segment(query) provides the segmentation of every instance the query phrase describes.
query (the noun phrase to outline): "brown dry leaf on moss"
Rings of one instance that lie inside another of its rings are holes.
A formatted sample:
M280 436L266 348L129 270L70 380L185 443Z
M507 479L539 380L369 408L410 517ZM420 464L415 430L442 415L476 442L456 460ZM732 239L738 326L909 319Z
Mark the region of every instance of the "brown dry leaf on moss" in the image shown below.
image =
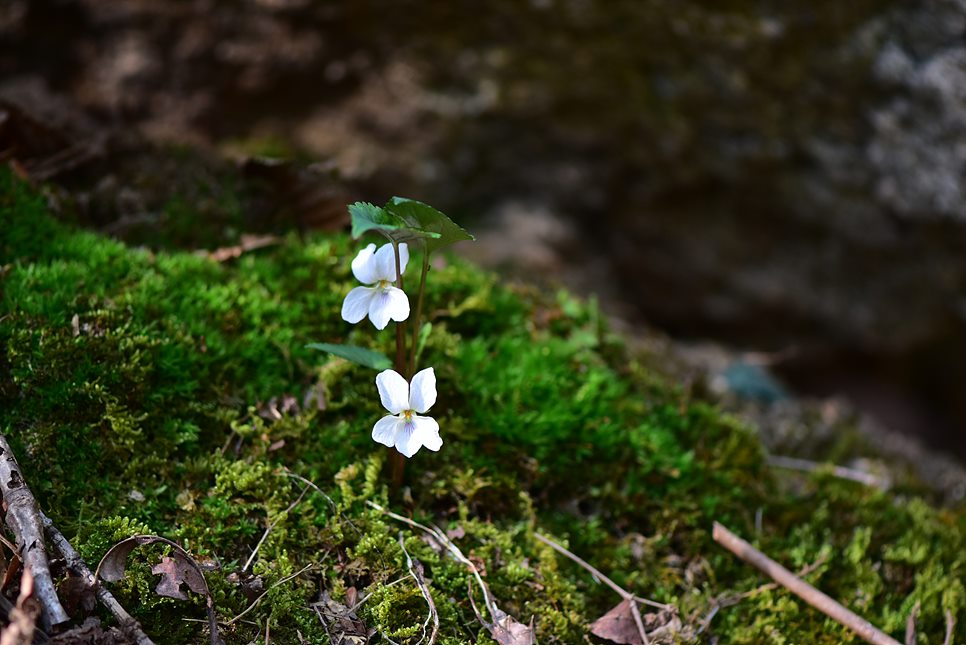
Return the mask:
M591 633L598 637L620 645L643 645L641 638L632 613L632 603L628 600L624 600L591 625Z
M186 584L191 591L200 594L205 594L207 590L203 581L192 563L188 563L182 558L176 558L164 557L159 564L152 567L151 572L157 575L162 575L162 579L154 590L160 595L180 600L188 600L187 596L181 588L181 584Z
M534 620L532 616L529 625L524 625L498 608L494 606L493 616L494 624L486 625L492 636L500 645L537 645L534 627Z
M624 600L591 625L591 634L605 640L622 645L644 645L634 619L631 600ZM682 623L673 611L662 610L655 613L643 614L642 619L645 632L651 645L662 643L675 643L683 638L687 640L688 636L682 633Z
M40 614L40 605L33 597L33 577L27 568L21 579L19 596L16 605L9 613L9 623L0 634L0 645L29 645L33 642L36 625L36 621Z

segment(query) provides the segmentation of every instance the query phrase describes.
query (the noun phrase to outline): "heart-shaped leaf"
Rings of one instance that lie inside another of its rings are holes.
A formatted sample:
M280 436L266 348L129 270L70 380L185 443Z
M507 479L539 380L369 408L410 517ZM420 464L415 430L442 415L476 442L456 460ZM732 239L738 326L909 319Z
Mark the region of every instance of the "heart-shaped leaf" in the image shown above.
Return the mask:
M461 241L474 240L473 236L440 211L422 202L402 197L393 197L387 203L383 210L402 221L412 230L421 232L428 251L432 251Z

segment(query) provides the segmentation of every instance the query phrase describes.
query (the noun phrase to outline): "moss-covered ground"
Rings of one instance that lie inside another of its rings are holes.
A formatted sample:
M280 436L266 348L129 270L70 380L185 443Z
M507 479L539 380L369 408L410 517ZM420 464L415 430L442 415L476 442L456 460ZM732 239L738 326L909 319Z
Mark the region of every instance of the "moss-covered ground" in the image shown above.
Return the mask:
M553 536L634 593L677 606L681 619L697 628L715 602L756 588L767 580L711 541L711 522L720 521L793 570L821 561L807 579L898 638L914 605L920 602L919 643L942 642L947 611L960 618L954 642L966 641L966 511L937 507L912 486L884 492L821 474L805 478L769 471L754 431L705 402L693 399L640 362L608 331L593 307L569 297L506 284L453 258L431 272L427 300L433 326L419 363L437 371L440 399L433 409L445 442L439 454L423 450L407 463L405 490L389 491L387 451L368 437L381 413L372 371L304 348L310 342L352 342L391 353L392 333L350 326L339 318L341 300L354 283L348 264L359 244L342 235L286 236L280 244L222 264L189 252L140 249L72 227L51 216L43 194L3 171L0 175L0 421L43 508L92 564L122 537L146 531L179 541L203 562L224 624L248 607L257 584L271 591L254 609L222 629L228 643L251 643L269 626L275 643L328 642L312 604L324 589L342 600L350 587L372 595L358 611L363 622L400 643L417 642L426 613L419 589L406 576L400 533L410 554L422 562L441 620L440 643L490 642L468 603L468 571L414 531L365 504L368 500L455 532L457 545L485 569L486 580L501 607L524 622L534 616L540 643L584 643L588 625L620 600L615 594L533 537L535 530ZM843 643L857 638L781 589L763 590L719 611L699 638L723 642ZM152 595L153 577L143 562L115 590L158 643L203 642L204 602L197 596L185 603ZM238 574L269 525L273 526L252 564L253 582Z

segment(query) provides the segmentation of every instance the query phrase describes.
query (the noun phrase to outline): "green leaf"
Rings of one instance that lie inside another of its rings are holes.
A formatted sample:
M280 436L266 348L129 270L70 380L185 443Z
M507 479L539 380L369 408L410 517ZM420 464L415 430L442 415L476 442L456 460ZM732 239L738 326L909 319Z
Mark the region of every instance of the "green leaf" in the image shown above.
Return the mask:
M387 203L383 210L395 218L403 222L410 230L419 232L424 239L428 251L432 251L461 241L474 240L473 236L440 211L424 203L411 199L399 197L393 197Z
M382 370L391 368L392 364L391 360L382 353L356 346L324 343L313 343L305 346L310 349L314 349L329 353L363 366L378 370Z
M431 322L425 322L419 331L417 343L416 357L418 360L421 356L424 348L432 330L433 326Z
M378 231L388 235L392 232L407 228L406 223L397 216L390 213L384 209L365 202L357 202L348 206L352 227L352 236L357 239L367 232L372 231Z

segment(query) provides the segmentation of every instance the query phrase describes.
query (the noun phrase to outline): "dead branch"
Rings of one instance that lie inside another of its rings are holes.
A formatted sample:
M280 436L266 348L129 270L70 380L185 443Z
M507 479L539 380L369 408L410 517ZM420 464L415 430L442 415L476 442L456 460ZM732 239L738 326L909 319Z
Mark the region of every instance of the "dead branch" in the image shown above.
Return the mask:
M138 645L154 645L153 641L143 632L137 620L132 617L116 599L107 588L97 582L94 574L80 555L46 515L41 513L41 518L47 534L53 546L65 560L68 567L82 578L87 585L93 589L98 600L111 614L117 622L121 630Z
M233 618L223 623L227 627L237 622L255 608L268 593L277 587L299 576L308 570L316 566L314 562L294 573L279 580L263 592L244 610Z
M643 600L619 586L604 574L581 558L556 542L538 533L534 533L534 537L539 541L549 546L585 569L597 579L603 582L630 604L630 609L643 644L649 645L649 641L638 606L638 602ZM658 605L668 610L670 606L648 601L648 604Z
M33 577L35 596L42 608L41 621L45 628L62 624L71 620L59 600L50 572L39 507L24 479L19 466L5 436L0 435L0 487L6 512L6 522L16 537L19 556Z
M832 475L838 478L860 483L867 486L884 490L889 489L891 484L888 479L860 470L834 465L829 465L802 459L790 457L769 455L766 460L769 465L773 467L812 473L821 471L829 468Z
M955 618L951 610L947 609L945 613L946 621L946 633L943 645L952 645L952 640L956 622Z
M901 645L897 641L811 585L802 580L717 522L713 526L713 539L738 557L765 573L778 583L812 606L851 630L872 645Z
M409 574L415 581L428 605L429 610L429 614L423 626L423 635L418 643L422 643L425 638L426 632L426 627L431 619L433 623L433 628L429 638L429 645L434 645L439 629L439 617L433 600L422 573L422 566L418 562L414 562L405 547L402 531L400 532L398 541L403 552L406 557L406 564Z
M916 637L916 623L920 607L920 602L917 601L909 615L907 621L905 635L905 645L916 645L917 640Z
M273 522L268 526L248 559L241 570L243 574L248 570L255 558L259 550L271 532L280 521L288 515L301 501L310 488L309 486L306 486L296 500L292 502L282 514Z

